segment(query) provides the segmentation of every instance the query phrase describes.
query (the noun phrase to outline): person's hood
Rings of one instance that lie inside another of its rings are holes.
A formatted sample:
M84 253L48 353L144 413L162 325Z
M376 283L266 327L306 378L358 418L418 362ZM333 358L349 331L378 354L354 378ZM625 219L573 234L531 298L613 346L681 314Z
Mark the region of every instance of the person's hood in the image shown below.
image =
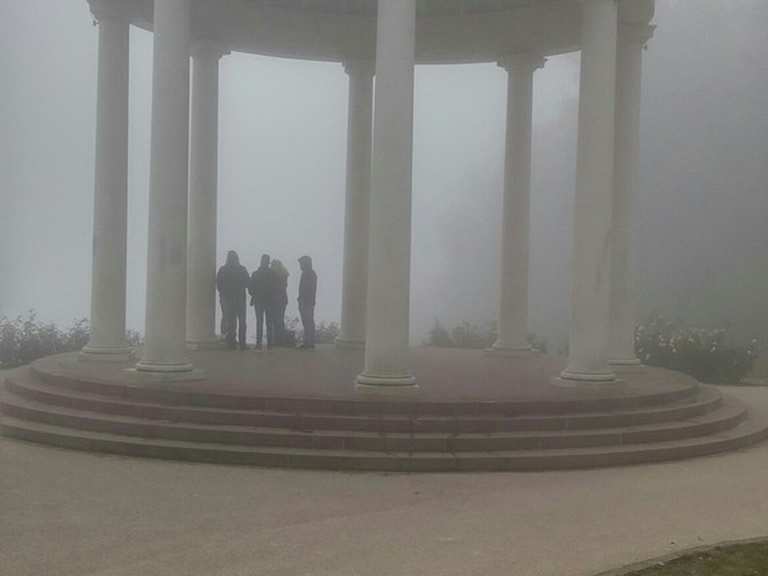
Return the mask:
M232 250L228 252L226 261L226 265L229 266L237 266L240 264L239 257L236 251Z
M309 255L304 255L298 259L299 264L302 265L303 270L306 266L307 271L312 269L312 259Z
M280 260L274 259L276 260L272 260L271 269L278 275L282 277L288 277L290 274L286 267L282 263Z

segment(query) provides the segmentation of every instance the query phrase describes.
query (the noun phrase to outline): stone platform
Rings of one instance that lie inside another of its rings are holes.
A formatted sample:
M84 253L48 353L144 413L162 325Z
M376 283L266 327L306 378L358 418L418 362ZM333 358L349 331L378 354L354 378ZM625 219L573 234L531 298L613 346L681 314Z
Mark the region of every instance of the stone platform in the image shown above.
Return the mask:
M313 351L279 350L264 352L196 351L189 356L199 371L190 377L152 376L134 371L131 364L98 364L80 361L77 355L54 356L7 374L2 390L2 430L7 436L72 448L140 456L238 464L311 468L404 471L480 470L525 470L598 467L685 458L745 447L768 436L768 420L750 416L746 406L681 374L650 368L628 372L615 384L564 388L556 381L563 364L560 359L534 354L518 358L490 357L480 351L413 348L411 362L420 389L404 397L367 397L355 391L353 383L363 364L363 352L329 347Z

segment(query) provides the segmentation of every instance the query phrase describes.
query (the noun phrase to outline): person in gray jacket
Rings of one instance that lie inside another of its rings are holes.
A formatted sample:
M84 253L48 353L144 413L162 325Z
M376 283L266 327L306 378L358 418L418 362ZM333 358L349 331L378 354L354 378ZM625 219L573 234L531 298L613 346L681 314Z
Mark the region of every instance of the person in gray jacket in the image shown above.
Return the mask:
M248 289L251 296L251 303L254 307L257 325L257 348L261 350L264 337L264 324L266 324L266 334L267 348L272 348L275 343L274 316L274 296L276 280L275 275L270 266L270 256L265 254L261 258L260 267L252 273Z
M234 251L229 251L225 265L219 268L216 279L216 283L220 296L220 302L222 306L223 316L222 328L224 329L227 343L231 349L236 349L236 333L237 333L240 349L246 350L246 310L247 306L246 295L249 278L247 269L240 264L238 254Z
M289 272L279 259L273 259L270 267L273 274L274 284L272 303L273 326L275 341L277 345L285 346L286 342L286 337L285 314L288 303L288 296L287 291Z

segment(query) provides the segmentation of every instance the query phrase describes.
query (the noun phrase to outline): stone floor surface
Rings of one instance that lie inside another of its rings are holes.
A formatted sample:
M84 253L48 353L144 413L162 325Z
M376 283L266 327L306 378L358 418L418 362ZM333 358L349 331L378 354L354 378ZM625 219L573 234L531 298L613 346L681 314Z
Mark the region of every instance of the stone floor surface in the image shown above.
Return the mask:
M138 387L162 388L170 391L250 396L304 397L349 400L359 400L361 396L354 388L355 378L364 368L364 352L356 350L342 350L326 345L309 352L278 348L268 351L201 350L189 352L189 359L198 370L190 381L185 374L160 377L134 371L134 363L118 364L80 362L77 353L43 358L38 364L49 372L68 377L109 382ZM693 380L682 374L657 368L647 368L640 372L624 372L619 382L608 385L565 387L558 383L558 377L565 365L564 359L537 353L526 354L519 357L490 357L482 350L443 349L430 347L415 347L409 351L409 364L417 379L419 389L408 394L408 401L454 402L459 401L540 401L616 397L652 394L690 385Z
M163 462L73 452L0 439L0 576L394 576L584 576L684 548L723 541L768 535L768 443L731 454L659 465L569 472L411 475L290 471ZM768 389L728 389L756 410L768 411Z

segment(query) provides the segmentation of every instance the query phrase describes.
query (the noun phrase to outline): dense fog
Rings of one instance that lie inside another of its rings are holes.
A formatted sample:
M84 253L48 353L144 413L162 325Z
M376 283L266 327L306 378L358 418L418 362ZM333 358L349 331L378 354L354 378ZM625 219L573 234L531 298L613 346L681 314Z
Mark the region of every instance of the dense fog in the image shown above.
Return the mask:
M699 324L731 327L740 338L768 337L768 33L768 3L763 0L657 0L656 33L645 52L639 188L633 210L639 317L655 310ZM97 34L85 0L1 0L0 15L0 315L13 316L33 307L44 320L66 323L88 315L92 235ZM264 251L283 260L291 272L290 294L296 291L299 255L312 254L320 278L317 319L337 322L340 312L346 147L347 76L339 64L302 62L233 54L221 60L218 255L235 248L250 270ZM465 320L480 324L494 320L499 213L502 187L506 77L503 69L490 65L418 66L416 72L413 198L412 341L420 342L436 317L449 325ZM570 284L571 206L574 189L579 65L578 53L554 57L535 76L533 189L532 194L531 329L557 346L567 335ZM145 290L152 49L152 34L132 27L130 96L128 326L143 331Z

